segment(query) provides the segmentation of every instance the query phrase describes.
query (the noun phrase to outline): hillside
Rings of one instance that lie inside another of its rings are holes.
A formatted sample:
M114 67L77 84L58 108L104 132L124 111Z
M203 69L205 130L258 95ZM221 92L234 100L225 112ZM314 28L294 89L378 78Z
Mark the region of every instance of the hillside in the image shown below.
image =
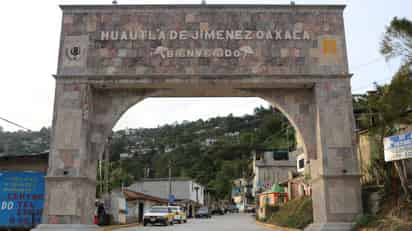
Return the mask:
M45 151L49 149L50 133L50 128L43 128L39 131L25 131L9 132L5 132L0 126L0 155L20 155L30 153L37 153Z
M295 145L293 129L282 114L273 108L266 109L261 107L255 109L253 115L247 115L240 117L228 116L190 122L186 121L156 128L129 129L113 132L110 144L110 188L118 187L122 184L126 185L143 177L168 177L168 164L171 163L173 177L190 177L205 185L219 198L227 197L230 192L232 179L251 176L251 151L257 149L292 149ZM26 153L40 152L49 149L48 141L50 136L50 130L45 128L38 132L0 132L0 154L15 155Z

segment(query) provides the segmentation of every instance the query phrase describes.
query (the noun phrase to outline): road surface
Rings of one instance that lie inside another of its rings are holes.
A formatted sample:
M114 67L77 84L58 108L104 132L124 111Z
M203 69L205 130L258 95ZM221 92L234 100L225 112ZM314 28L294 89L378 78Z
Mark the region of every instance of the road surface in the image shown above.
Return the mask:
M221 216L216 215L209 219L189 219L186 224L176 224L172 226L150 226L142 227L144 226L119 229L117 230L122 231L274 231L271 229L256 225L254 217L249 214L238 213L240 214L228 214Z

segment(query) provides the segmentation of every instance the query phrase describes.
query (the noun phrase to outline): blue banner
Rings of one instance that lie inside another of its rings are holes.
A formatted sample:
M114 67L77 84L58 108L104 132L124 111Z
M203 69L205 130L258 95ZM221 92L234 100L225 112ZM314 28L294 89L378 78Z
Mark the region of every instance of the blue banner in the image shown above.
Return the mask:
M45 185L44 180L45 174L40 172L24 172L0 171L0 227L33 227L36 225L41 223L41 219L44 201L44 197Z

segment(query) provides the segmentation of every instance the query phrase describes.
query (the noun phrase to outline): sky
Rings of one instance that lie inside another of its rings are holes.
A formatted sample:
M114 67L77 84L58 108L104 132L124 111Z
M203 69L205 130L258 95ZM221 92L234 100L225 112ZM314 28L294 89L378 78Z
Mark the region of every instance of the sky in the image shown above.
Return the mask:
M32 130L38 130L42 127L51 127L52 118L55 81L52 75L56 73L58 48L61 25L61 12L58 5L63 4L110 4L112 0L49 0L45 1L21 0L14 0L1 2L0 25L0 66L1 70L0 79L0 117L10 120ZM397 61L387 62L379 53L379 44L386 26L394 16L412 18L412 0L295 0L296 4L347 4L344 14L350 72L354 74L352 78L352 93L362 93L373 88L373 83L388 83L399 66ZM196 120L200 118L205 119L216 116L225 116L231 113L236 116L253 113L253 109L261 105L268 106L266 102L257 98L149 98L139 103L127 111L118 122L114 129L145 127L154 127L168 123ZM118 0L119 4L199 4L201 0L194 1L190 0L156 1L142 0ZM217 0L213 1L207 0L208 4L287 4L291 2L281 0L275 1ZM0 120L0 126L7 131L15 131L19 128Z

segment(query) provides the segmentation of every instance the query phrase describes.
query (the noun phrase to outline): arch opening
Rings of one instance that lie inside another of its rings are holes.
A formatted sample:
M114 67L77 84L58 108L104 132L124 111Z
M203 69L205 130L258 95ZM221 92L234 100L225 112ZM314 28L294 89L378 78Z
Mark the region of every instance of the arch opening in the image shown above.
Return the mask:
M215 113L217 117L213 117L213 113L200 118L184 116L180 118L194 121L190 122L183 120L177 122L173 119L163 124L162 126L156 125L148 129L139 128L134 130L133 126L126 126L114 133L117 138L112 138L111 148L116 145L116 149L115 153L111 149L112 160L120 161L120 154L124 154L124 158L129 159L133 159L137 156L142 156L149 152L154 158L144 158L143 162L148 162L139 165L140 171L136 176L132 176L125 174L125 181L129 184L132 179L137 179L141 177L167 177L167 168L164 168L164 164L170 156L169 154L175 149L182 150L177 148L179 140L168 140L169 143L161 141L158 145L162 150L149 145L145 146L141 144L152 138L144 137L145 130L165 130L177 136L173 129L180 130L189 124L194 124L198 129L193 133L192 127L189 136L197 136L195 132L201 132L204 128L198 128L203 126L207 127L211 120L217 120L226 116L235 120L252 120L257 119L261 120L258 124L254 123L255 127L246 129L225 128L221 137L232 135L238 136L239 140L249 136L253 135L261 139L256 141L253 145L249 146L239 142L231 148L240 152L250 160L254 159L252 153L264 151L280 151L285 150L289 152L286 160L290 161L290 167L279 176L279 172L263 176L270 179L266 181L265 188L259 188L255 193L269 189L273 184L282 182L279 179L286 181L288 177L288 170L297 174L296 167L296 153L292 153L298 147L303 148L302 137L296 129L296 123L289 121L292 117L285 113L285 109L279 108L279 104L274 104L261 98L254 97L232 98L228 97L222 98L211 98L211 102L206 103L208 98L152 98L148 97L143 99L138 98L137 102L126 104L125 108L116 111L126 112L120 115L120 119L116 117L116 123L112 128L121 128L120 124L126 124L121 120L130 116L134 121L139 120L134 115L145 110L151 114L153 114L157 107L168 105L167 109L169 114L170 108L177 107L179 103L184 104L191 102L194 112L199 109L206 110L218 109L223 107L225 113ZM205 142L215 142L216 134L209 134L210 137L198 136L202 137L191 145L192 150L197 150L198 154L192 152L192 156L205 156L202 154L209 151L205 150ZM127 150L118 148L119 142L129 136L140 137L131 141L139 144L137 145L131 144L132 147ZM183 171L181 167L173 173L173 176L180 177L196 177L196 175L189 175ZM236 110L236 107L245 108L245 100L249 110ZM266 133L262 132L256 132L256 129L267 129ZM220 102L221 106L216 108L217 102ZM161 117L165 117L165 112L161 112ZM130 164L129 169L137 169ZM155 104L151 108L146 105ZM266 140L262 140L262 136L266 136ZM235 115L231 114L234 111L238 111ZM245 146L247 146L247 152L245 152ZM185 139L183 136L178 139ZM250 167L249 171L254 171ZM202 183L208 184L204 180ZM198 146L197 149L192 146ZM276 160L275 156L272 157Z

